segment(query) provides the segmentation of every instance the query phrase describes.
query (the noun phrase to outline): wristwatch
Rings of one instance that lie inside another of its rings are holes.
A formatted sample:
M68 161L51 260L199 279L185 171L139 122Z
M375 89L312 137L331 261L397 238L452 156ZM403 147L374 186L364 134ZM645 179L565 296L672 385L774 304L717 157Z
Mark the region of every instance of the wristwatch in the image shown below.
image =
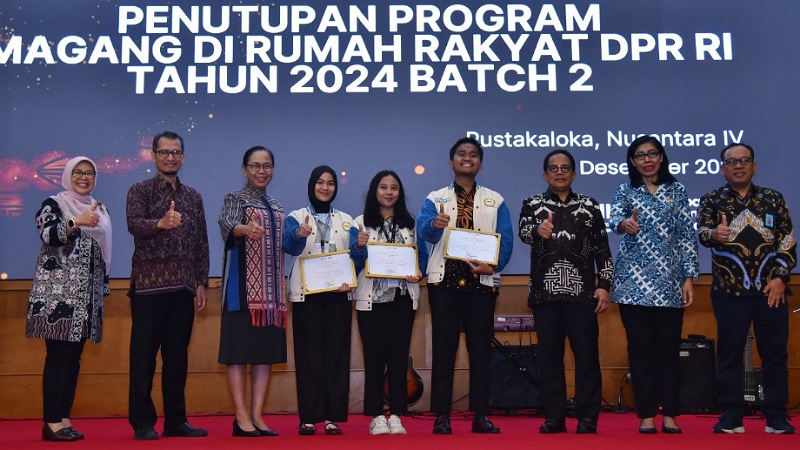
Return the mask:
M68 227L73 228L77 227L76 226L74 219L73 217L71 220L70 218L67 222Z

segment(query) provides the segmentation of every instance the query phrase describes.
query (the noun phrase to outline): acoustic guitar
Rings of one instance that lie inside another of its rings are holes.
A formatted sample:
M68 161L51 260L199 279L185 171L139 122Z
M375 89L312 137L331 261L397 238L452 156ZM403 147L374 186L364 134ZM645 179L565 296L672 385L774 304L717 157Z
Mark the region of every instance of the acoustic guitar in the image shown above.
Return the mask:
M410 406L419 401L423 394L424 388L421 376L416 371L414 368L413 356L409 355L408 357L407 378L407 405ZM385 373L384 380L384 401L388 403L389 394L388 379Z

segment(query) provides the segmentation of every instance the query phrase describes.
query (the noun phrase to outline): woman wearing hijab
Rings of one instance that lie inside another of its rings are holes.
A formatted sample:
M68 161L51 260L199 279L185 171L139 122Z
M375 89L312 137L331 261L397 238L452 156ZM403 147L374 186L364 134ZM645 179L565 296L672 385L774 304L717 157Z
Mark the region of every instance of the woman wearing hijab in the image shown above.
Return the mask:
M46 355L43 373L43 418L42 439L48 441L74 441L85 437L71 425L70 412L73 404L80 367L80 360L86 339L96 344L102 340L103 297L109 294L108 275L110 267L112 242L111 221L106 209L91 196L96 184L97 166L87 157L76 157L67 162L62 177L64 191L45 200L36 214L36 225L43 244L39 254L27 311L26 336L45 339Z
M427 248L424 242L418 243L414 216L407 210L404 187L397 174L390 170L382 170L373 177L366 198L363 215L356 218L353 226L350 230L350 253L358 272L358 285L354 293L355 304L364 357L364 414L373 418L370 424L370 434L407 434L399 416L407 414L408 392L408 358L415 315L419 301L419 281L427 266ZM367 277L365 267L367 263L369 243L417 244L419 273L407 276L403 279ZM384 414L384 370L388 383L388 401L390 409L388 419Z
M308 184L309 206L292 212L288 215L283 232L283 250L295 258L289 277L289 298L292 303L294 353L296 368L298 406L300 419L299 435L313 435L316 431L316 423L325 421L324 432L329 435L339 435L341 431L336 422L347 421L348 406L352 308L347 295L352 289L345 283L336 291L304 295L299 256L349 250L349 231L353 221L350 215L334 209L331 205L337 193L337 179L334 170L327 166L318 166L312 171Z
M235 417L233 423L233 436L244 437L276 436L278 433L268 428L262 417L264 401L273 364L286 362L286 329L287 308L285 296L284 257L281 244L284 215L283 207L265 190L272 179L274 168L274 154L264 147L256 146L247 150L243 157L242 171L248 181L241 190L226 194L218 221L225 246L223 270L221 331L218 363L227 365L228 380L235 407ZM246 399L246 364L251 364L251 406L248 411Z

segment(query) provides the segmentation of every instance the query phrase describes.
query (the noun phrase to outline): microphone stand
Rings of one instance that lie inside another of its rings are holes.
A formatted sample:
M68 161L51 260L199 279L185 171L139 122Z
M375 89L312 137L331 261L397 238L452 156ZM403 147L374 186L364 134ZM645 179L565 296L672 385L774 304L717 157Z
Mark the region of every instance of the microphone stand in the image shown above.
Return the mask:
M631 379L631 373L629 372L623 378L619 388L617 403L616 408L614 412L619 414L623 414L629 411L630 409L622 405L623 390L626 385Z

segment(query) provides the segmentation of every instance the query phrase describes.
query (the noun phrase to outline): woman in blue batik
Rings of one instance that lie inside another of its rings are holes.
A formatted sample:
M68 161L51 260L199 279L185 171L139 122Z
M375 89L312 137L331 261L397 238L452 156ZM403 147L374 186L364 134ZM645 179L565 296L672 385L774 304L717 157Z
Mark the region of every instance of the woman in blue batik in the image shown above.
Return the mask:
M679 354L684 308L692 304L693 298L693 279L698 275L697 243L690 213L686 190L668 171L669 161L661 143L655 137L643 136L633 141L626 154L630 181L619 186L614 196L610 219L611 228L623 235L615 266L611 301L619 305L620 314L627 336L629 361L637 414L641 420L639 432L645 434L656 434L655 417L661 405L663 415L662 432L674 434L682 432L675 421L680 406L679 373Z

